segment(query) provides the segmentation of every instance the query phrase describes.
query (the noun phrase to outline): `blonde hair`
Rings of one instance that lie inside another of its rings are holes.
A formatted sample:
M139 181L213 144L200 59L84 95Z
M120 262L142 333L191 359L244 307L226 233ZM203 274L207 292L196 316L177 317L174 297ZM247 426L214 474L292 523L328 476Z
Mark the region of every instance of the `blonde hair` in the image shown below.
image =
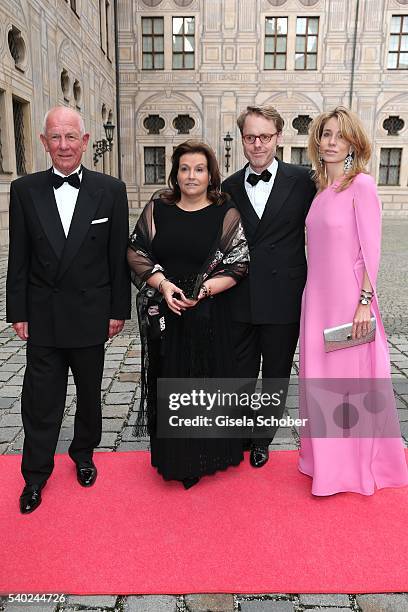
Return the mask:
M278 133L282 132L284 123L283 119L276 109L270 105L262 105L258 106L247 106L245 110L240 113L237 120L237 124L239 128L242 136L245 120L247 116L252 114L264 117L268 120L274 121L276 128Z
M320 162L319 148L322 135L325 125L329 119L334 118L338 120L341 133L344 139L349 143L353 150L354 156L352 166L336 190L341 191L347 188L351 183L356 175L362 172L367 173L365 167L371 156L371 146L366 132L359 118L350 110L342 106L338 106L334 110L323 113L314 119L309 128L308 155L312 163L313 173L313 177L319 190L324 189L328 183L325 162Z

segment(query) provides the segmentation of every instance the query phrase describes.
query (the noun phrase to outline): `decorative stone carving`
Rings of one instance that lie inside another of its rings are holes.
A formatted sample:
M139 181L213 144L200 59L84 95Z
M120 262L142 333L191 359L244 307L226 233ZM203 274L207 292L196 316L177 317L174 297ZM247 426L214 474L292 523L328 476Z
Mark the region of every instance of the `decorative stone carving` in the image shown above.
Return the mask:
M151 7L155 7L159 5L162 1L163 0L142 0L145 5Z
M181 7L186 7L192 4L193 0L174 0L175 4Z

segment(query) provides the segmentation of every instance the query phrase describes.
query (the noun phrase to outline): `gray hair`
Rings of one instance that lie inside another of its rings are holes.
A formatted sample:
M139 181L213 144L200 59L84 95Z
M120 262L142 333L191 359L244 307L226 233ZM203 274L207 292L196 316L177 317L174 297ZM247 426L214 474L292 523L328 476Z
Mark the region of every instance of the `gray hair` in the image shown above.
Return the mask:
M63 109L71 111L75 115L77 116L79 123L80 132L81 138L85 133L85 125L82 117L80 113L74 109L64 106L55 106L47 111L44 117L43 124L43 130L42 132L44 136L46 135L47 125L48 119L51 113L52 113L59 109Z

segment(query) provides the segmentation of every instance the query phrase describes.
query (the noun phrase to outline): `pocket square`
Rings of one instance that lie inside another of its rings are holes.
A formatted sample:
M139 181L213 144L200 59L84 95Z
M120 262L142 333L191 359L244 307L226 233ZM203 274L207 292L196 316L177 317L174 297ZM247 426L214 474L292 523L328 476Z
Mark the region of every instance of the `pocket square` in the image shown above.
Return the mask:
M102 218L93 220L91 223L92 224L97 224L104 223L108 221L108 220L107 216L106 218Z

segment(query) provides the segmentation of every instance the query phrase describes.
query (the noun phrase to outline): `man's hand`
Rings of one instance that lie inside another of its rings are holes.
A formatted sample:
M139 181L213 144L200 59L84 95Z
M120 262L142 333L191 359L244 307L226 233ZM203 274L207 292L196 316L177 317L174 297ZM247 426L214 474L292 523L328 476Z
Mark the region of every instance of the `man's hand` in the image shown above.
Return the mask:
M28 337L29 337L28 332L28 322L17 322L12 325L12 326L17 334L21 340L26 341L27 341Z
M121 332L124 326L124 320L109 319L109 337L111 338Z

